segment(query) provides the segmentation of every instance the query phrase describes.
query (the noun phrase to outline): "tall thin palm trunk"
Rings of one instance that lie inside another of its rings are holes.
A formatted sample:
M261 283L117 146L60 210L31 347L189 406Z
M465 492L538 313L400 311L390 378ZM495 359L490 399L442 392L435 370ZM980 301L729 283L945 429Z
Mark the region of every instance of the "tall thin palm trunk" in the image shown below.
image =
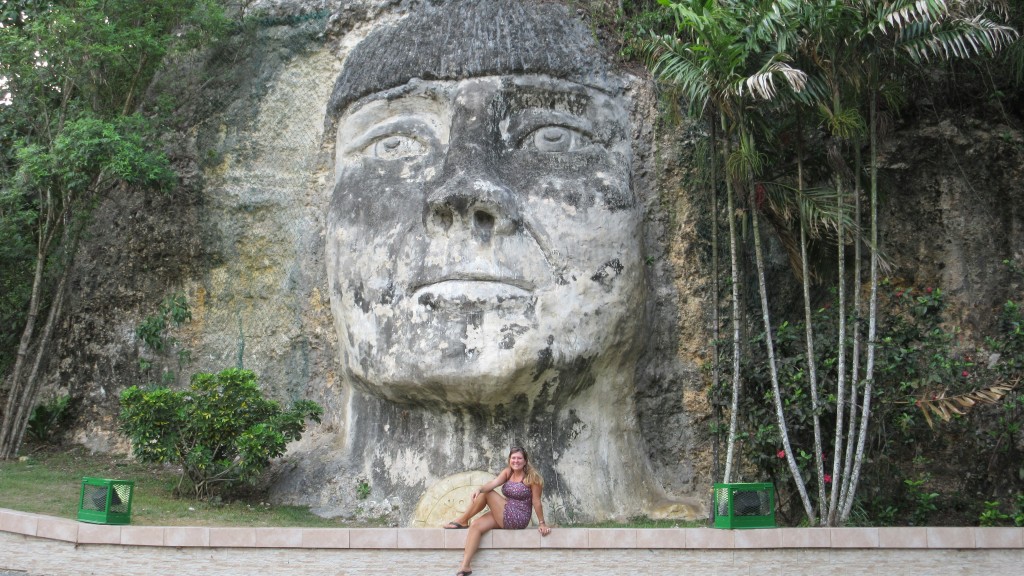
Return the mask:
M847 435L842 474L834 477L841 480L839 506L841 511L847 510L847 503L852 497L850 478L852 474L853 456L855 452L857 415L858 414L861 338L860 334L861 316L862 256L859 233L854 244L853 300L851 309L853 320L849 386L850 396L847 401L849 405L849 431ZM862 222L861 187L861 174L863 165L859 142L855 146L854 210L856 227L860 227ZM844 523L848 516L845 512L840 512L839 521ZM844 407L843 402L837 402L837 410L841 411ZM839 351L845 356L845 341ZM838 465L838 452L835 464Z
M837 517L836 510L839 500L840 489L837 488L843 448L843 443L846 388L845 382L846 360L846 296L845 285L846 279L845 238L846 234L843 217L845 206L842 176L836 175L836 191L838 212L840 216L837 221L837 299L838 335L837 344L836 420L833 450L832 486L830 488L828 511L823 509L822 516L826 525L834 525Z
M855 494L859 479L867 438L872 396L874 363L877 344L877 304L879 251L878 240L877 155L877 90L873 90L870 97L870 185L871 189L870 212L871 239L870 244L870 290L867 351L863 397L857 448L850 480L850 494ZM848 518L852 509L853 497L847 499L843 512L843 519Z
M719 395L720 391L719 386L721 374L720 340L721 334L720 301L720 267L719 240L718 175L717 165L718 153L717 122L713 118L710 123L710 173L707 179L710 188L711 204L711 241L712 263L712 356L712 382L714 398L716 421L715 441L713 447L713 456L714 464L713 477L717 479L721 470L720 465L720 458L721 430L716 427L720 425L721 405Z
M818 480L818 498L821 515L820 520L824 522L827 508L826 504L823 462L819 455L823 454L820 415L821 406L819 398L815 356L813 321L810 290L810 268L808 260L808 246L807 221L810 216L802 210L799 218L800 226L801 270L805 320L805 332L807 356L808 380L812 404L812 417L815 458L815 470ZM798 193L802 196L804 191L803 170L803 151L801 131L798 127L797 176Z
M36 399L41 384L39 374L40 369L49 351L54 328L61 314L67 282L70 275L70 266L62 272L57 288L52 298L48 315L39 343L35 352L35 359L23 390L22 397L15 415L14 422L16 436L11 446L10 453L7 458L16 456L21 446Z
M733 465L738 423L739 400L741 392L740 364L741 352L739 272L738 235L736 225L735 193L731 177L726 173L727 212L730 239L731 289L732 301L731 305L733 334L732 341L733 346L732 363L732 394L730 406L730 422L727 446L726 466L723 481L727 483L731 481L731 474ZM722 111L721 118L724 135L724 146L726 159L731 155L731 143L726 128L726 116Z
M755 166L757 155L752 139L748 137L742 116L736 122L740 131L740 143L743 162L735 174L747 189L748 198L747 207L751 221L754 244L758 287L771 385L778 429L788 465L805 509L809 521L812 525L815 520L814 508L807 493L805 482L799 470L789 437L780 387L768 298L763 249L761 241L759 207L752 182L757 170Z
M807 493L805 482L800 472L789 438L780 388L769 312L763 251L760 236L759 217L754 198L750 198L750 211L754 241L758 283L764 328L774 405L776 411L777 423L787 462L810 523L814 523L815 516L813 506Z

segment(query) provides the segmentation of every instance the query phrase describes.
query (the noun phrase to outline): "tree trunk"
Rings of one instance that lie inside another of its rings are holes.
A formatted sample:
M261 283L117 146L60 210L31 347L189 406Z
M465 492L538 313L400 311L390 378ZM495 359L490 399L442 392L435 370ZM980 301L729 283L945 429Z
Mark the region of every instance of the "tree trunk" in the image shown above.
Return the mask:
M853 298L852 307L853 323L849 386L850 394L849 403L849 431L847 435L842 474L838 477L842 480L839 504L840 510L847 510L846 504L850 496L850 482L856 438L856 427L858 411L858 395L860 370L861 314L860 289L862 285L862 260L860 234L858 233L854 246ZM856 228L861 229L862 216L861 193L861 173L863 166L859 142L854 146L855 152L854 209ZM840 521L845 522L846 518L840 513Z
M807 492L805 482L801 474L794 455L788 434L778 377L768 303L763 253L760 237L759 217L756 205L751 197L750 209L755 249L758 283L767 350L770 375L778 427L788 465L805 509L809 523L813 525L815 521L815 513Z
M839 502L839 474L843 451L845 403L846 321L846 309L845 276L846 272L845 243L846 232L844 222L845 203L843 193L842 176L837 174L836 180L837 196L837 204L839 216L837 223L837 282L838 298L837 308L838 325L836 401L836 418L833 454L832 483L827 511L823 505L821 514L825 525L834 526L837 518L836 509Z
M732 375L732 396L730 406L730 425L727 446L726 467L723 480L726 484L731 481L731 474L734 457L738 423L739 400L741 391L740 364L741 352L738 245L736 224L735 195L731 179L727 170L725 175L727 198L727 217L729 225L730 243L732 312L733 342ZM724 112L721 116L724 135L725 157L728 158L731 153L731 146L727 130L724 130L726 122Z
M807 356L808 380L812 404L812 417L814 441L815 463L815 470L818 481L818 497L821 520L824 524L827 511L823 464L821 456L823 454L820 418L820 403L816 368L813 323L810 289L810 275L807 246L807 220L809 216L801 210L799 219L800 223L800 234L802 285L804 303L805 325L805 333ZM797 162L798 184L798 193L801 197L800 204L802 208L803 181L802 146L802 140L798 145Z
M11 459L15 454L14 446L17 435L17 414L18 402L23 394L22 374L24 370L35 329L36 322L42 297L43 279L46 259L44 239L40 233L37 249L36 264L34 274L28 314L19 344L14 367L8 379L10 384L2 422L0 429L0 460Z
M846 520L851 512L861 469L866 445L872 397L874 363L876 346L877 322L877 302L879 251L878 241L877 152L877 91L873 91L871 95L869 120L870 126L870 218L871 222L870 265L870 279L869 322L863 405L861 409L858 443L851 475L847 501L843 511L842 521Z
M720 306L720 266L717 179L718 175L717 168L718 152L717 121L713 117L710 123L710 174L706 180L709 184L711 200L711 229L712 275L712 391L713 411L715 415L715 430L713 448L713 466L712 479L719 479L722 471L720 450L721 446L721 417L722 407L720 383L721 375L721 352L720 345L721 329ZM710 520L715 517L713 492L709 496Z
M24 392L18 408L18 414L15 420L16 435L9 458L16 456L21 446L31 413L34 406L40 385L39 370L47 353L52 336L53 329L60 317L67 280L70 274L70 266L66 266L62 274L57 288L54 294L47 320L44 325L42 335L36 347L36 357L24 388Z

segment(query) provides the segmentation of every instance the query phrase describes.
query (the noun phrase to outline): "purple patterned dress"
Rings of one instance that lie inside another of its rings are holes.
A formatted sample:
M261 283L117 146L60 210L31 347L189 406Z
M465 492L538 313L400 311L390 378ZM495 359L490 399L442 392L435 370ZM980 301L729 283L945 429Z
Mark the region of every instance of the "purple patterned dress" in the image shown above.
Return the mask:
M532 494L531 488L522 482L515 482L509 481L503 485L502 490L507 500L504 510L503 519L503 529L525 529L530 521L532 516L531 512Z

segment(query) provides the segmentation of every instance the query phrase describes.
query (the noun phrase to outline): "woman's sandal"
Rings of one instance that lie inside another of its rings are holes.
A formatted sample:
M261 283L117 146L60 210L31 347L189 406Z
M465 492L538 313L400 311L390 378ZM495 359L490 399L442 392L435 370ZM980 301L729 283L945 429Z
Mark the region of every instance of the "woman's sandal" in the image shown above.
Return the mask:
M446 529L464 529L468 528L468 525L463 525L458 523L454 521L450 521L443 527ZM467 571L466 574L470 574Z
M457 575L455 576L468 576L472 574L472 570L461 570L455 574Z

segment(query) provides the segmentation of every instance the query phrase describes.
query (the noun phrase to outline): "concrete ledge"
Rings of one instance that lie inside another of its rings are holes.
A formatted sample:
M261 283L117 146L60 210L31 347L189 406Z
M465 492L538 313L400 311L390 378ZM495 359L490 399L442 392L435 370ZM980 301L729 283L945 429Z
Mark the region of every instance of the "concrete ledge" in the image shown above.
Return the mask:
M881 574L1016 574L1024 563L1024 528L790 528L750 530L557 528L547 537L540 537L536 530L492 531L484 536L481 550L473 560L474 574L534 574L608 576L637 572L650 576L719 576L723 574L756 574L764 576L839 574L846 576L877 576ZM179 576L187 573L208 576L246 576L267 571L295 576L390 575L452 575L458 568L467 531L432 528L301 528L106 526L0 509L0 573L65 576Z
M494 530L483 536L481 549L564 549L615 550L646 549L733 550L784 549L928 549L957 550L980 549L1024 549L1024 528L933 527L921 528L787 528L744 530L722 530L707 528L650 529L610 528L557 528L546 538L533 529L512 531ZM0 532L79 544L112 545L137 547L413 550L447 550L463 548L467 531L436 528L290 528L115 526L92 524L0 508Z

